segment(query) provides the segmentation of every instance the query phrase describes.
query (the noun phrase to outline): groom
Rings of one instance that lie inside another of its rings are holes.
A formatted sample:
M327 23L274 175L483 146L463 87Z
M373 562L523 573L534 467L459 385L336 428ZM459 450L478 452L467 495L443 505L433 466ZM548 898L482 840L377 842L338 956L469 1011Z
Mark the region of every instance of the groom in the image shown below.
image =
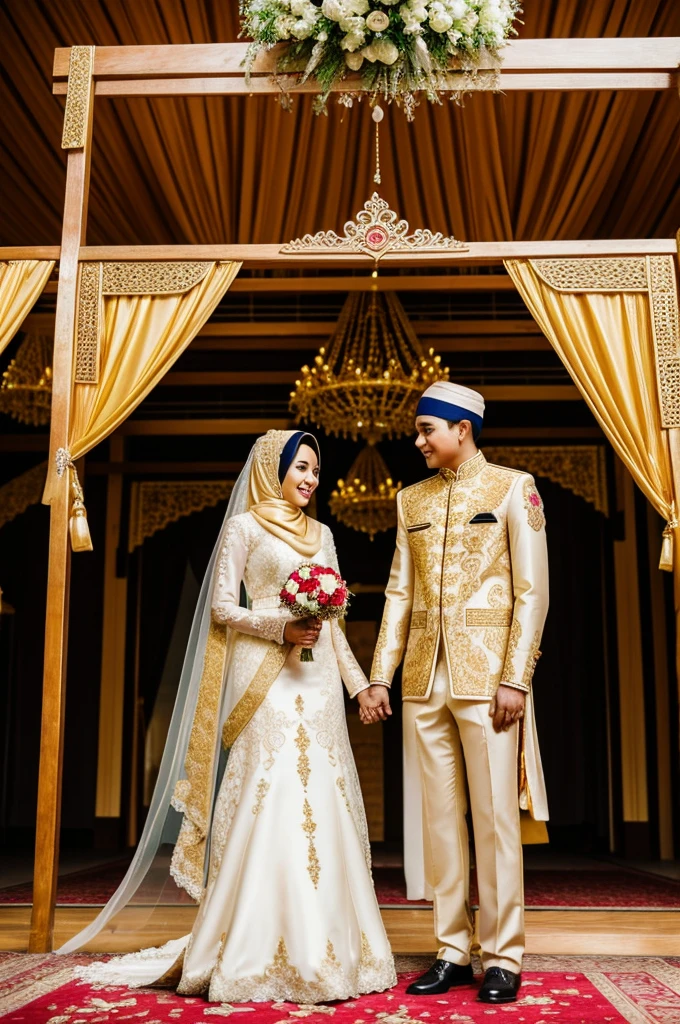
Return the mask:
M548 602L548 567L543 506L531 475L489 464L475 445L483 424L484 400L478 393L453 383L437 382L425 391L416 410L417 446L435 475L399 492L397 545L386 593L386 603L371 673L371 689L365 693L361 713L364 723L384 718L389 706L389 685L405 651L402 688L404 707L405 792L420 785L425 876L434 898L434 924L440 949L432 967L407 989L411 994L436 995L473 981L470 953L474 925L470 907L466 789L469 793L474 831L479 899L479 940L485 976L477 999L486 1003L514 1002L519 989L524 942L524 910L520 808L539 821L548 818L530 694ZM416 799L413 814L404 814L410 834L419 827Z

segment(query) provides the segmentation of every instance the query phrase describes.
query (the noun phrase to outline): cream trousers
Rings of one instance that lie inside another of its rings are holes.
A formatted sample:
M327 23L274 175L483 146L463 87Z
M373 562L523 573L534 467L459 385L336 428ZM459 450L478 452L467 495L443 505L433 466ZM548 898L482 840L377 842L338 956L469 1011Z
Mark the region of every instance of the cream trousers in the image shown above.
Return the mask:
M435 929L439 950L438 957L458 964L469 964L474 922L469 899L469 843L466 816L467 805L466 776L474 831L479 902L479 941L484 970L495 965L519 973L524 949L524 915L523 866L518 797L517 760L518 726L514 725L507 732L495 733L489 713L489 702L451 697L447 663L440 651L432 692L427 702L405 702L403 708L404 731L410 730L418 753L422 781L425 875L433 890Z

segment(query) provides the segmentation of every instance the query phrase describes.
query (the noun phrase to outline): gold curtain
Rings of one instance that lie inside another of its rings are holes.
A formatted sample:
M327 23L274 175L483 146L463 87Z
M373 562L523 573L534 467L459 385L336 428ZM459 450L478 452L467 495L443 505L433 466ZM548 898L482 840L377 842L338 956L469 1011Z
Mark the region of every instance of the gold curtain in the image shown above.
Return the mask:
M532 315L554 347L615 450L646 497L668 523L664 538L672 538L676 526L673 478L668 432L662 429L661 409L657 385L657 369L649 292L642 279L629 281L629 287L638 284L637 290L617 290L623 282L616 272L622 261L612 260L533 261L515 260L506 261L506 267ZM587 266L597 264L595 285L605 286L598 290L587 291ZM544 279L550 263L560 275L560 289ZM673 569L672 544L665 543L662 568ZM612 268L609 289L605 291L607 262ZM571 265L583 264L581 276ZM576 290L568 291L570 275Z
M102 441L121 425L172 366L210 316L238 273L241 263L226 262L213 265L199 283L185 292L168 294L103 295L103 323L99 332L98 383L74 383L67 451L62 453L59 465L50 465L44 503L51 503L61 480L69 480L65 467L70 465L78 511L83 519L82 497L72 463ZM82 537L82 547L74 541L75 550L90 550L89 538Z
M0 353L2 353L14 336L42 292L53 269L55 261L28 260L0 261Z

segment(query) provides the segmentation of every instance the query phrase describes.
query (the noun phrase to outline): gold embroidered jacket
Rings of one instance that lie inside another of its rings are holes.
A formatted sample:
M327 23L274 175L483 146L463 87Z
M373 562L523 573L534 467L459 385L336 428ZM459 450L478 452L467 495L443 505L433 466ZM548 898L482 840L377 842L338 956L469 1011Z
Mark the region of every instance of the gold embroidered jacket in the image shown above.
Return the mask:
M386 594L386 603L371 673L371 682L389 684L405 650L402 692L404 700L424 700L429 696L440 643L444 645L454 696L491 698L501 682L529 691L548 607L548 565L543 506L531 475L489 464L481 451L454 472L443 468L436 476L404 489L398 496L398 523L397 544Z

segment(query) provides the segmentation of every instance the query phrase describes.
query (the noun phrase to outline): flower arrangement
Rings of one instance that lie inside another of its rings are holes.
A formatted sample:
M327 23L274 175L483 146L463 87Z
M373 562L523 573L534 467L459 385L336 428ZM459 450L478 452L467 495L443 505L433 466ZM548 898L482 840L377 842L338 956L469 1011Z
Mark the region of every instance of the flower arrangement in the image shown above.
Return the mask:
M349 606L350 592L345 582L335 570L312 563L306 563L291 573L279 594L281 605L297 617L306 618L310 617L325 620L341 618L345 616ZM304 662L313 661L312 650L308 648L303 648L299 659Z
M302 72L302 83L313 75L321 87L316 110L324 112L333 86L352 72L361 72L357 90L403 104L409 120L413 118L417 92L424 91L430 101L441 102L440 94L446 83L445 75L452 70L474 72L483 54L490 54L498 66L497 51L514 32L513 23L521 9L519 0L240 0L242 34L253 39L246 61L247 74L261 49L286 44L277 64L279 72ZM343 91L339 101L351 106L353 96ZM455 99L466 89L465 84L452 95Z

